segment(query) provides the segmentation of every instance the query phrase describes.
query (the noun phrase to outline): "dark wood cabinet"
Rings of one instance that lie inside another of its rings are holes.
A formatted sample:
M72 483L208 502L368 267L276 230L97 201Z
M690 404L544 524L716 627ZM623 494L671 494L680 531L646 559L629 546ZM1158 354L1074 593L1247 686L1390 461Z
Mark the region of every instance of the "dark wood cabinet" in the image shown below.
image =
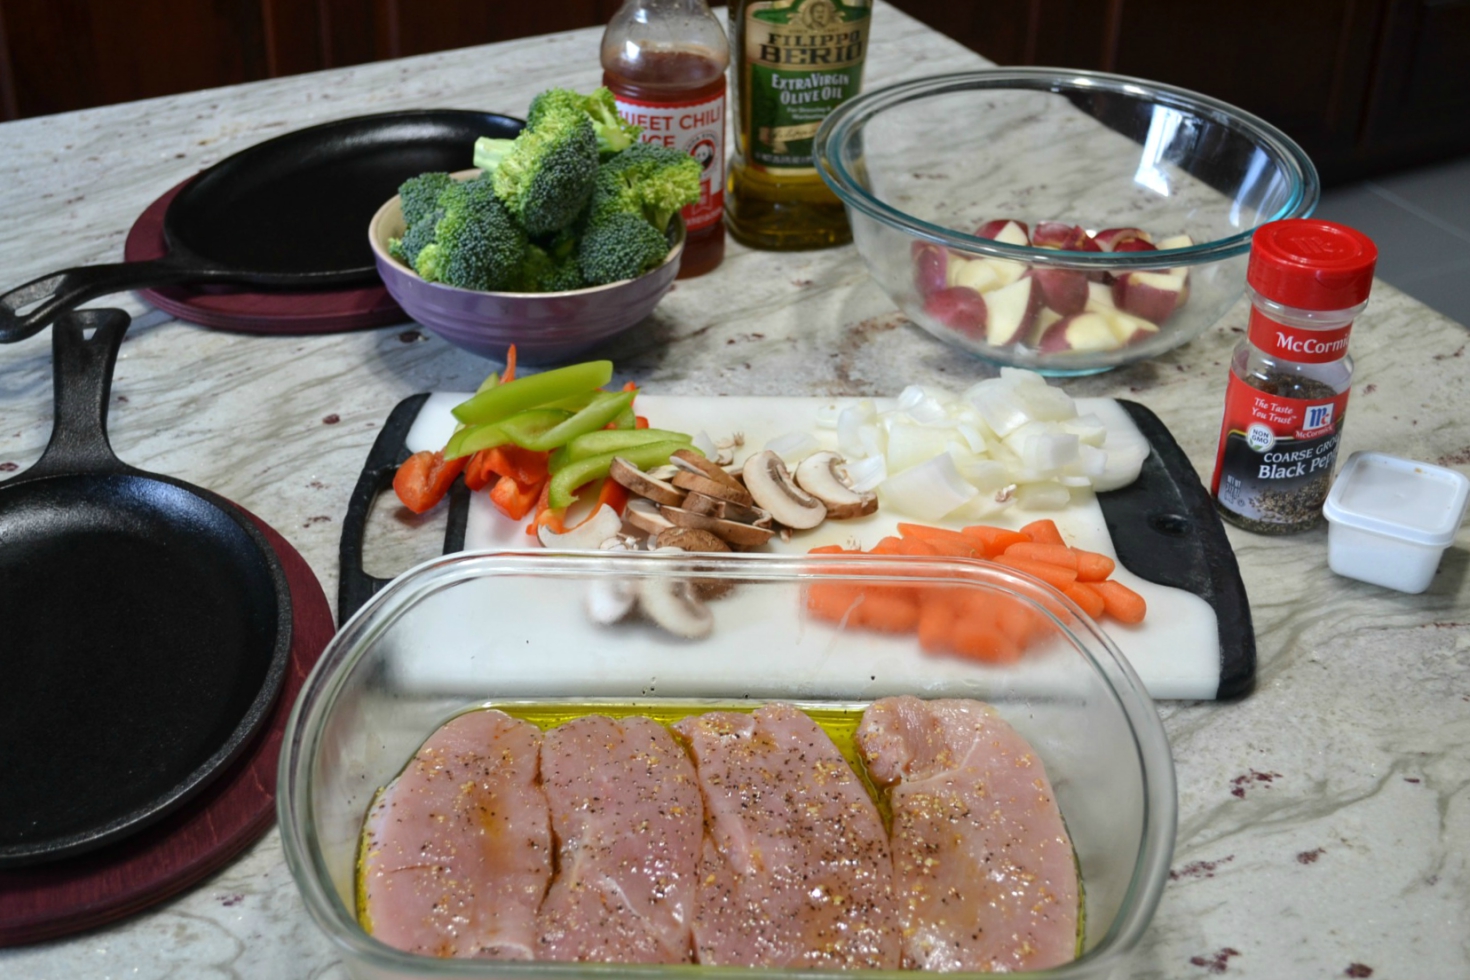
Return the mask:
M891 0L895 5L1002 65L1046 65L1103 70L1155 79L1198 90L1254 112L1290 133L1313 156L1327 184L1470 151L1470 0L993 0ZM0 0L0 118L18 118L606 23L621 0L217 0Z
M897 6L1002 65L1043 65L1108 71L1162 81L1200 91L1253 112L1285 130L1311 154L1328 184L1470 151L1470 0L1287 0L1222 3L1217 0L988 0L982 3L958 3L953 0L891 0Z

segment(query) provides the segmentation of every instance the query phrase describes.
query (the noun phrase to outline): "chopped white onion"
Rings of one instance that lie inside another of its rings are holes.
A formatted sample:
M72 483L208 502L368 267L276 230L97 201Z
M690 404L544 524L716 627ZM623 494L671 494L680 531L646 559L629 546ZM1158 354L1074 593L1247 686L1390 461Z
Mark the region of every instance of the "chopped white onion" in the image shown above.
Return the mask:
M889 475L884 455L878 454L845 463L845 469L851 488L858 493L865 493L876 489Z
M1109 429L1102 449L1106 454L1106 463L1103 473L1094 480L1094 489L1100 492L1117 489L1136 480L1143 464L1151 451L1147 441L1135 428L1125 430Z
M713 459L718 453L718 448L710 435L706 431L702 430L692 437L691 443L692 447L698 450L708 459Z
M1016 505L1019 509L1031 510L1056 510L1064 508L1070 503L1071 495L1068 488L1054 483L1034 483L1018 486L1015 497Z
M768 441L764 448L769 451L773 452L787 462L799 460L820 450L820 442L811 433L803 431L794 431L776 437Z
M836 429L840 410L836 404L829 404L820 407L817 411L816 422L817 427L823 429Z
M878 491L885 505L924 520L937 521L974 498L979 492L961 477L949 453L942 453L929 460L890 477L879 486Z

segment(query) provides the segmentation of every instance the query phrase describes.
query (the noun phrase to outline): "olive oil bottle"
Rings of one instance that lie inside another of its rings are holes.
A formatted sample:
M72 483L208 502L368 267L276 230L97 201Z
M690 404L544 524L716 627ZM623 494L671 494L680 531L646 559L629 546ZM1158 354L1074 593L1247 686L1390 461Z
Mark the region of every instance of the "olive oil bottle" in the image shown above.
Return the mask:
M871 0L730 0L729 10L732 53L735 144L726 199L726 223L733 237L749 247L794 251L848 243L852 237L842 204L821 180L812 162L815 132L828 113L859 91L871 22Z

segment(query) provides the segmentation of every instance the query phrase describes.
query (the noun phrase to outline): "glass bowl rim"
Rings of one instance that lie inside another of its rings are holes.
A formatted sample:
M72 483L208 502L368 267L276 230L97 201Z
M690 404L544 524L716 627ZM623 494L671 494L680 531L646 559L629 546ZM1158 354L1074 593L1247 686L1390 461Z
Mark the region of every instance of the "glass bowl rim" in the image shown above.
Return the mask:
M909 556L736 554L722 556L662 553L564 552L532 549L457 552L426 560L391 580L340 627L310 672L287 719L278 768L276 809L285 860L311 917L341 953L390 973L483 980L490 975L529 980L570 980L601 974L612 980L680 977L697 980L710 973L749 980L805 980L810 970L673 965L597 964L570 962L434 959L393 948L368 935L339 902L316 835L311 788L321 739L352 669L402 614L441 590L481 576L488 563L491 574L505 574L523 559L544 561L549 569L620 575L627 562L647 563L650 575L737 576L744 580L786 581L797 585L817 579L887 580L909 570L949 582L971 577L984 587L1006 588L1042 611L1088 662L1128 724L1142 785L1139 851L1115 918L1091 949L1073 961L1029 975L1053 980L1091 980L1134 949L1152 920L1168 878L1178 820L1177 782L1169 743L1153 701L1130 663L1103 630L1069 599L1030 575L988 561L945 557L919 558ZM1066 624L1028 594L1029 590L1066 609L1074 623ZM903 980L913 971L863 970L875 980ZM845 576L831 569L849 563L854 570ZM893 568L887 576L872 569Z
M865 92L843 103L825 118L814 140L814 163L823 180L844 204L870 218L920 239L964 251L1040 265L1095 269L1157 269L1164 254L1170 266L1196 265L1247 254L1255 228L1270 221L1310 216L1319 201L1321 189L1316 168L1304 150L1284 132L1259 117L1220 100L1188 89L1136 77L1089 70L1040 67L980 69L920 77ZM1291 196L1276 212L1249 229L1227 237L1178 249L1147 252L1082 252L1013 245L960 232L919 219L880 201L858 182L847 165L845 149L864 124L886 109L911 101L949 93L992 89L1012 89L1060 94L1075 91L1100 91L1131 96L1203 117L1249 137L1258 148L1270 153L1292 180Z

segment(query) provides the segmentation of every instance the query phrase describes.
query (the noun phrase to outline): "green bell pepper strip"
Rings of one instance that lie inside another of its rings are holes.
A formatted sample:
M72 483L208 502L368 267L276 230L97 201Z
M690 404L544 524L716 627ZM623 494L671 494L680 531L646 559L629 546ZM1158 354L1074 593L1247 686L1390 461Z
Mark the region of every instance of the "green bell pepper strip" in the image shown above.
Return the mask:
M679 442L687 446L692 442L692 436L668 430L651 429L601 430L578 436L556 451L549 460L549 471L554 474L567 465L592 456L626 449L655 442Z
M590 405L551 428L525 427L519 421L526 413L505 420L499 424L504 427L511 440L521 447L532 451L551 452L579 436L602 429L632 402L635 392L615 392L598 395Z
M548 505L555 510L565 508L573 502L576 490L589 482L606 477L615 458L622 458L641 469L647 469L667 463L672 453L690 447L687 443L675 441L663 441L592 456L570 464L551 477L548 492Z
M444 459L450 460L475 453L480 450L513 443L519 445L518 439L526 439L551 430L573 417L572 413L563 410L538 408L526 410L499 422L467 427L451 437L444 450Z
M611 423L614 429L621 430L631 430L636 428L637 417L631 403L623 409Z
M585 362L524 377L482 391L452 409L453 416L463 423L480 424L498 422L520 412L601 387L611 380L613 368L611 360Z

